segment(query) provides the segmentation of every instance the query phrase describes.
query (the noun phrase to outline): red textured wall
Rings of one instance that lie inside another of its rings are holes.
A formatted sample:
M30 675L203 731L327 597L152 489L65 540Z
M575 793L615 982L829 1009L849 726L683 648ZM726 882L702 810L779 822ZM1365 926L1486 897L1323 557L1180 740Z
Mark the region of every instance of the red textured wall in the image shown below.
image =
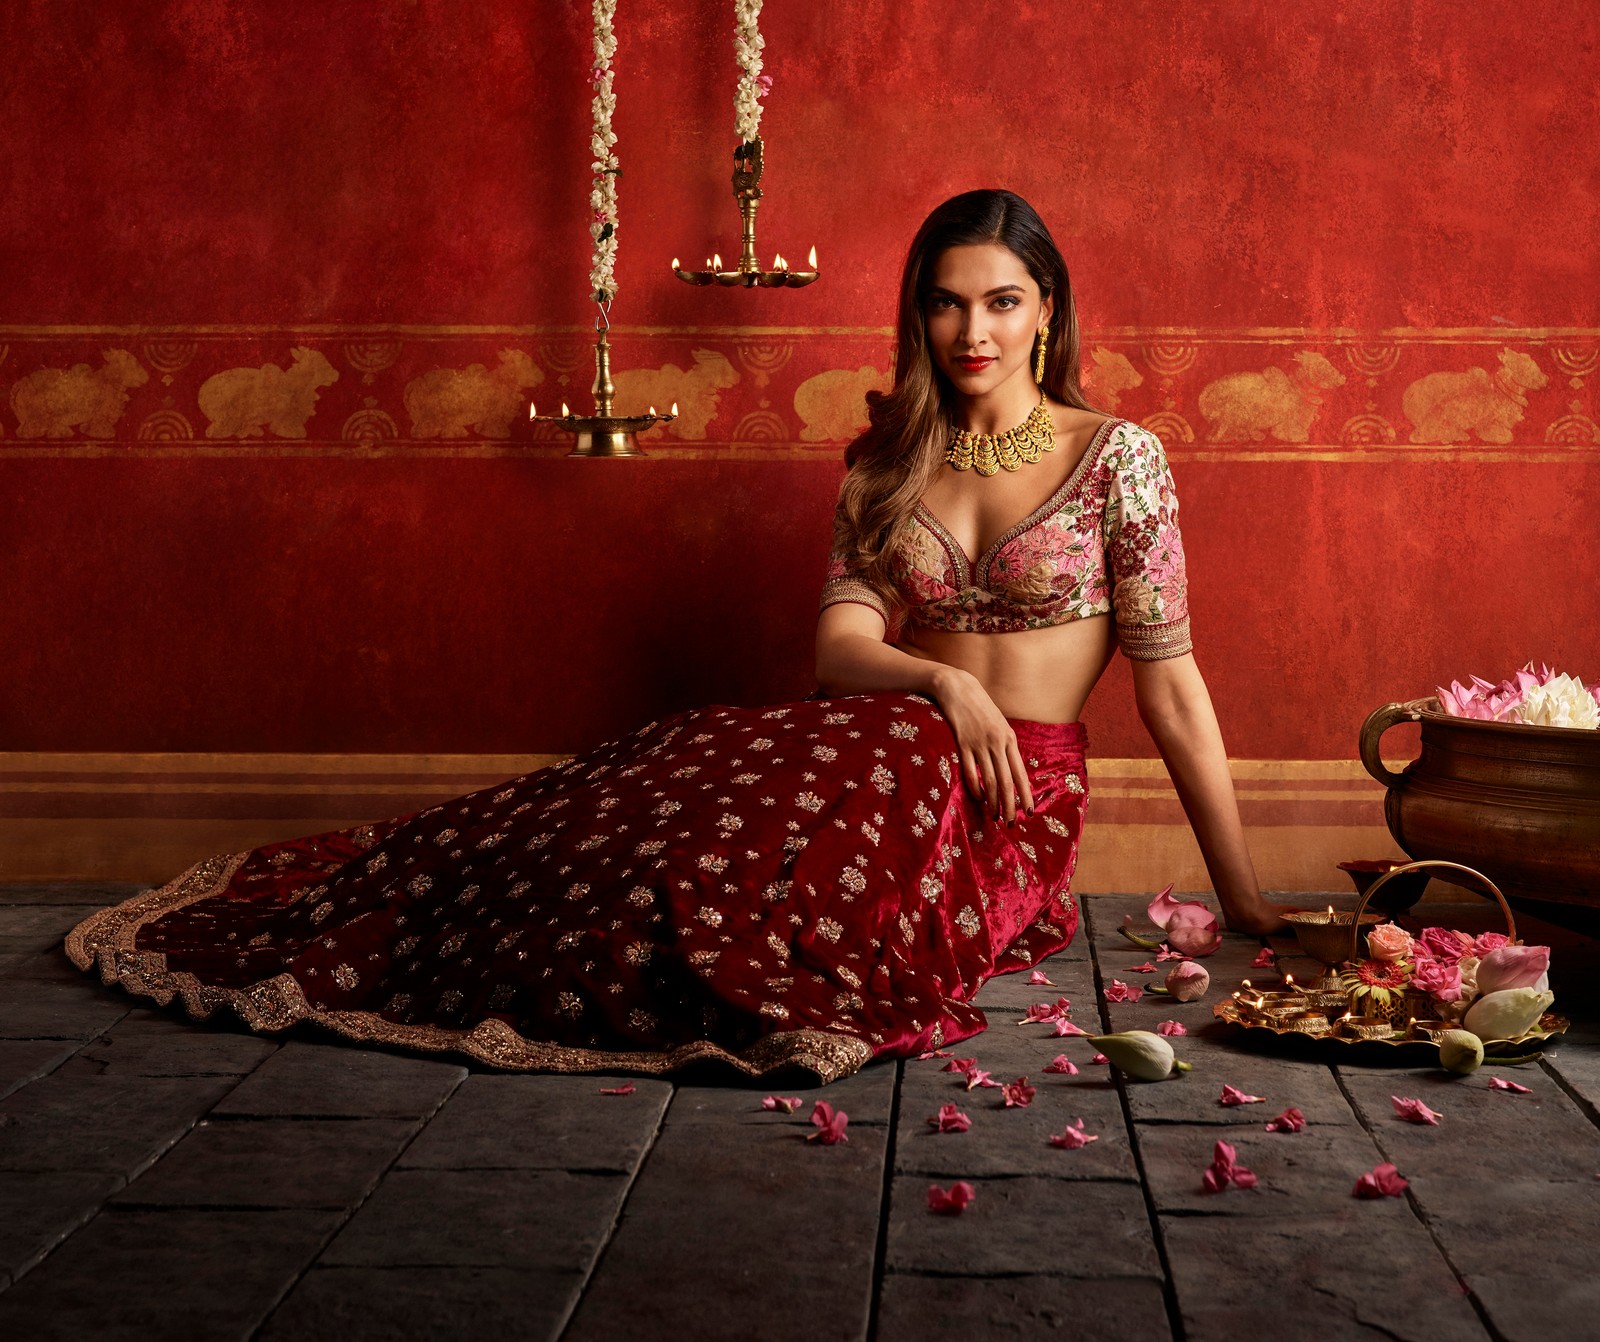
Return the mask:
M983 6L769 0L762 253L819 247L824 279L782 294L689 290L666 273L671 256L733 255L731 5L622 0L617 80L622 163L617 369L727 369L689 394L702 422L651 435L647 462L571 462L521 424L445 437L411 414L406 391L433 369L495 364L510 349L538 371L535 399L585 404L587 6L507 1L21 0L1 10L0 162L12 187L0 228L0 750L552 751L574 749L678 706L794 697L808 691L813 613L844 432L806 410L804 386L829 372L887 366L893 293L906 240L926 210L955 190L1005 184L1034 200L1066 252L1101 389L1167 441L1183 502L1199 653L1236 756L1348 757L1365 711L1471 670L1498 677L1531 655L1600 678L1600 547L1591 524L1600 471L1593 384L1600 362L1600 151L1592 3L1102 3ZM339 377L321 389L299 437L213 432L200 390L220 370L288 365L295 347L319 352ZM1305 435L1252 434L1204 412L1206 388L1236 374L1294 373L1300 355L1321 357L1343 380L1311 389ZM121 349L143 373L109 425L19 413L15 389L46 369L101 369ZM1405 396L1424 377L1468 371L1467 424L1417 443ZM1100 754L1148 754L1119 665L1088 713ZM1543 382L1495 400L1507 360L1529 360ZM1483 439L1503 413L1510 441Z

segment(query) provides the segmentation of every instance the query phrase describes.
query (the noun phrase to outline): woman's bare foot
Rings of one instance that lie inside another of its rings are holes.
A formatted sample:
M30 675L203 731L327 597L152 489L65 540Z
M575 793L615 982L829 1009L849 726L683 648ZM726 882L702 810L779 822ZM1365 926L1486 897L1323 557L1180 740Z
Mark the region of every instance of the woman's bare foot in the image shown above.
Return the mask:
M1223 907L1223 924L1226 930L1253 936L1263 936L1287 930L1290 926L1283 918L1283 914L1296 911L1295 906L1277 904L1258 898L1240 908Z

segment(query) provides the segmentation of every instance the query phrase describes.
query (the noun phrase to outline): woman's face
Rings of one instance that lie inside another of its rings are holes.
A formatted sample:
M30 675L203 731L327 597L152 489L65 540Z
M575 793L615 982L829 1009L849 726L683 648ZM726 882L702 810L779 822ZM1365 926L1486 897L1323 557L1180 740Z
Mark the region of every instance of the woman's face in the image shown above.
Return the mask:
M1019 377L1032 382L1032 357L1037 334L1047 322L1052 307L1019 258L1004 246L990 243L951 247L941 254L936 262L925 306L927 336L935 363L961 395L983 396Z

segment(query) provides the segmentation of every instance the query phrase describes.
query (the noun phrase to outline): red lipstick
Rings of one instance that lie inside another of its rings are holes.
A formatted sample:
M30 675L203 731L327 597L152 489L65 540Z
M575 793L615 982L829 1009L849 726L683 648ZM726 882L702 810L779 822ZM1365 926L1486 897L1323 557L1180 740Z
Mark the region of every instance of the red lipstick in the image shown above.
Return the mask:
M994 357L980 356L957 356L953 361L963 370L969 372L980 372L996 361Z

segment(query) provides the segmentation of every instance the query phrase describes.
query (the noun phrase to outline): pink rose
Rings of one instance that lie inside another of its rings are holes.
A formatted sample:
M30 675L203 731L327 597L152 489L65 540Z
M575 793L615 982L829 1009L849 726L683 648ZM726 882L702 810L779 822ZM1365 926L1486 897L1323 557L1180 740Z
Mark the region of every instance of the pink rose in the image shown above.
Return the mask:
M1481 957L1477 973L1477 988L1482 995L1507 989L1528 988L1543 992L1548 986L1549 948L1543 946L1507 945L1490 951Z
M1374 958L1387 961L1396 961L1405 958L1412 954L1413 940L1408 933L1393 923L1384 923L1372 928L1367 934L1369 953Z
M1442 1002L1453 1002L1459 1000L1462 994L1462 978L1459 965L1429 958L1419 958L1415 963L1412 975L1412 985Z
M1480 957L1485 956L1488 952L1506 947L1511 944L1509 938L1504 934L1493 932L1488 932L1478 936L1475 940L1472 947L1472 953Z
M1461 933L1446 928L1430 927L1422 930L1418 940L1430 956L1450 963L1454 963L1473 950L1473 940Z

